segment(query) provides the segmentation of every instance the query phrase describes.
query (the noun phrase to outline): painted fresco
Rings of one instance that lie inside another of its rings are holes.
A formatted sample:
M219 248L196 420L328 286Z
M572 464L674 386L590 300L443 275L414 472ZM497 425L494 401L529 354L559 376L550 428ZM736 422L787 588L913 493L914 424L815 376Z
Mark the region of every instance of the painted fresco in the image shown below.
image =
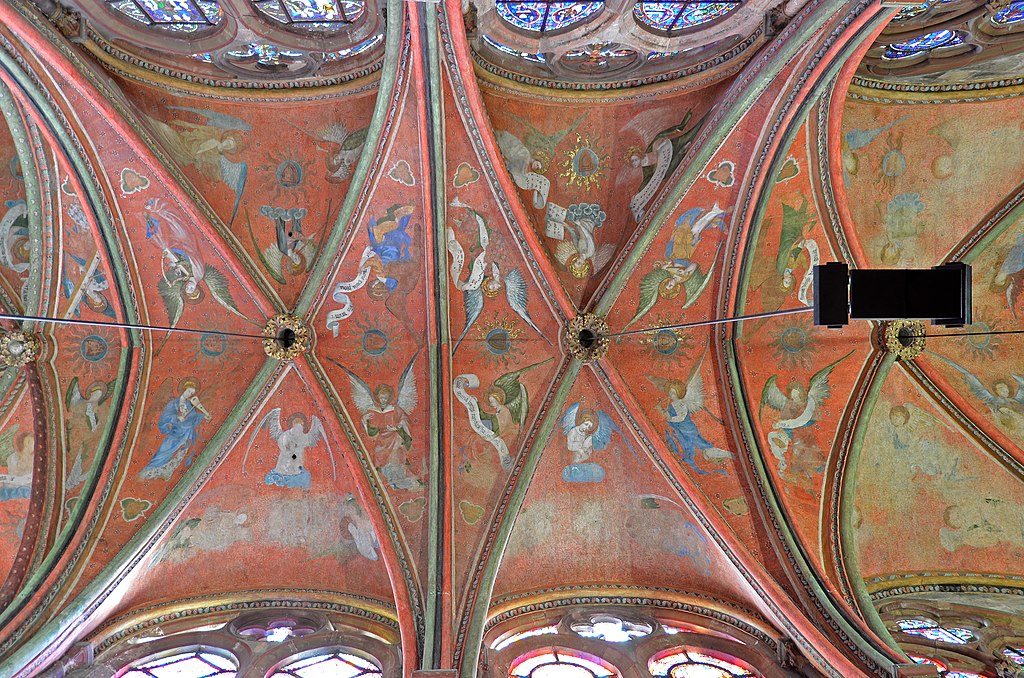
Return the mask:
M878 267L925 267L938 264L968 231L983 220L985 214L1000 205L1024 179L1024 160L1017 154L1002 151L1024 144L1024 130L1020 126L1019 103L1014 98L980 103L955 103L920 105L880 105L848 99L843 110L841 132L843 175L850 213L857 230L852 243L864 251L865 262Z
M697 95L690 93L666 95L658 98L634 98L583 99L547 98L519 91L514 93L481 80L481 87L499 148L526 211L570 297L583 307L624 240L649 217L657 195L668 186L724 84L713 85Z
M736 353L745 391L746 406L769 474L777 485L784 506L812 558L820 564L819 526L827 468L834 441L842 435L844 410L851 394L845 385L854 384L870 350L869 327L864 323L853 323L839 330L814 327L810 313L747 321L737 327ZM812 274L814 264L840 260L827 237L825 216L818 209L807 120L798 129L773 177L761 222L752 235L747 254L741 315L810 307L813 303Z
M861 449L852 519L861 573L865 578L900 572L968 572L992 574L1023 574L1020 564L1024 558L1024 539L1019 528L1024 518L1024 503L1020 496L1020 480L985 453L944 414L936 409L898 368L891 371L874 406Z
M27 194L24 175L26 171L32 172L34 168L24 168L10 128L0 120L0 294L6 306L23 307L23 300L28 279L31 260L31 255ZM19 110L6 87L0 82L0 107L5 118L12 117L20 123Z
M425 271L428 258L427 214L423 199L415 91L405 87L399 94L395 113L402 133L378 153L370 177L364 186L360 210L351 221L335 262L320 290L313 321L318 337L317 357L349 422L351 434L356 436L377 483L390 502L408 549L417 562L426 562L428 523L426 515L430 429L430 360L427 348L428 319L433 317L427 302L430 280ZM425 587L426 568L416 573Z
M151 554L129 598L122 604L124 609L196 595L196 576L201 576L204 589L228 593L262 588L268 580L280 589L306 589L354 593L387 603L394 600L377 537L345 460L352 454L343 440L325 428L333 416L318 409L308 387L289 367L268 390L261 408L204 487Z
M734 572L682 500L651 463L643 446L630 432L589 368L582 370L564 406L558 425L545 447L500 566L493 594L494 598L544 589L566 590L572 587L630 581L631 585L677 589L689 581L701 580L703 592L732 600L746 600L743 584L734 579Z
M528 437L562 357L559 322L552 311L546 286L558 282L537 277L532 254L524 253L519 224L511 223L499 206L496 187L466 131L467 120L457 110L449 73L445 81L444 109L449 112L445 152L449 169L445 178L448 225L446 229L449 279L451 358L452 381L449 399L452 408L449 462L453 470L451 497L453 505L453 589L460 598L474 569L473 563L511 470L527 445Z
M15 562L25 531L29 514L36 443L34 432L34 419L31 397L25 380L20 380L0 399L0 579L5 579Z
M335 223L363 147L376 95L376 86L353 85L346 93L278 104L263 102L258 107L249 101L178 95L126 80L121 83L152 134L250 256L259 275L265 278L288 307L292 307ZM283 113L268 124L268 113L276 109Z

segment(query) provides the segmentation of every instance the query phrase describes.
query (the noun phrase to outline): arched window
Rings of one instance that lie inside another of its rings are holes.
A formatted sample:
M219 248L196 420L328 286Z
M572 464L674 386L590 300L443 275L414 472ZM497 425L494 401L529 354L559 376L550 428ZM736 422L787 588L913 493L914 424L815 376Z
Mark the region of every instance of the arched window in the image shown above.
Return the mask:
M925 637L930 640L954 644L965 644L975 640L975 634L968 629L957 627L943 627L930 620L910 619L901 619L896 621L897 628L903 633Z
M616 671L600 663L594 658L585 657L577 653L562 649L550 648L537 653L531 653L517 659L510 668L510 676L517 678L610 678L617 675Z
M735 3L698 3L676 2L652 2L642 1L635 4L633 12L634 17L640 24L658 31L668 32L688 29L707 23L724 16L740 6Z
M993 23L1004 25L1016 23L1024 21L1024 2L1011 2L1007 7L997 12L993 17Z
M939 675L943 678L985 678L983 675L972 672L958 671L951 671L946 664L940 661L911 654L908 654L911 660L918 664L926 664L934 666L938 669Z
M653 629L649 624L626 621L610 615L593 615L589 620L572 623L569 627L582 637L599 639L606 642L621 643L650 635Z
M505 638L502 638L492 643L490 647L493 650L501 650L520 640L541 635L554 634L558 634L558 629L557 625L546 626L534 628L512 634Z
M511 2L504 0L497 0L496 5L497 14L505 21L515 27L524 31L539 33L562 31L584 22L596 16L604 7L604 2L543 2L539 1Z
M545 63L545 58L543 54L526 52L520 51L498 42L487 36L483 36L484 42L495 49L503 53L529 61L537 63Z
M904 42L889 44L884 51L884 59L898 59L912 56L938 48L950 47L964 43L964 35L958 31L944 30L939 30L912 39Z
M733 661L688 649L676 648L656 655L649 661L648 666L651 675L657 678L743 678L757 675L750 670Z
M175 32L190 33L210 28L220 24L223 18L223 11L219 4L212 0L107 0L108 7L132 20L141 24Z
M914 5L903 7L893 18L894 22L906 21L921 15L931 8L955 1L953 0L934 0L929 2L925 2L918 5Z
M334 61L363 54L383 42L384 38L383 34L379 34L351 47L324 54L324 61Z
M1024 648L1019 647L1007 646L1002 650L1002 654L1017 664L1024 666Z
M263 16L292 29L317 32L334 32L342 30L346 25L357 22L366 13L366 4L360 0L253 0L253 4Z
M318 654L291 662L275 671L271 678L339 678L356 678L360 677L379 678L383 675L379 666L368 660L343 651L336 651L330 653Z
M143 663L122 674L120 678L235 678L237 668L234 662L226 657L203 649L181 651Z

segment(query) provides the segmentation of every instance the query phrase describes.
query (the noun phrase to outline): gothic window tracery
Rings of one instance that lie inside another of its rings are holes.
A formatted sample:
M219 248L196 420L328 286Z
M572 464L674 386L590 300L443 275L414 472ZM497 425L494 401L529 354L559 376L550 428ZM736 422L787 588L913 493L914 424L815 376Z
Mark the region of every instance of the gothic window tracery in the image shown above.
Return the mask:
M291 662L276 671L270 678L342 678L379 678L383 675L381 669L375 663L350 653L342 651L336 651L327 653L320 653Z
M617 675L616 671L593 658L589 658L573 651L559 648L551 648L539 653L530 653L514 661L509 674L514 678L609 678Z
M975 640L975 634L968 629L957 627L946 627L929 620L913 619L901 619L896 621L897 628L904 633L923 637L935 641L953 644L966 644Z
M1007 646L1002 651L1002 655L1019 665L1024 666L1024 647Z
M704 653L688 649L677 648L662 653L651 660L648 666L651 675L657 678L740 678L751 677L756 674L734 662Z
M1008 6L994 14L992 20L994 24L1006 25L1024 22L1024 2L1019 1L1010 3Z
M192 649L181 651L156 659L141 663L122 675L122 678L233 678L237 675L235 662L224 656L202 649Z
M935 666L942 678L985 678L985 676L974 672L954 670L950 670L947 664L941 661L912 654L909 654L910 659L917 664L925 664Z
M550 33L563 31L596 17L604 9L604 2L543 2L537 1L511 2L499 0L496 4L497 13L505 22L518 29L532 33Z
M193 33L216 27L223 21L223 11L220 5L212 0L108 0L107 6L121 15L139 24L177 33Z
M634 6L633 15L640 24L656 31L671 32L684 30L700 26L725 16L739 7L736 3L657 2L642 1Z
M900 59L910 57L936 49L960 45L965 42L964 34L958 31L944 30L939 30L919 36L905 41L889 44L884 53L884 59Z
M253 5L261 15L292 30L323 33L337 33L347 26L357 22L366 14L366 4L360 0L253 0Z

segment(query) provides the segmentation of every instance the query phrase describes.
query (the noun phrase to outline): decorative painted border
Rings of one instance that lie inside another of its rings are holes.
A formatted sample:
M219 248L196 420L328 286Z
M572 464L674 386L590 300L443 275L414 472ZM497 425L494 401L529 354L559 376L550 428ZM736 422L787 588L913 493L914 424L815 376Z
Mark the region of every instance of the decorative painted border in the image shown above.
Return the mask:
M350 615L373 621L394 631L399 632L397 619L366 608L344 603L295 597L301 595L338 597L338 593L309 589L299 589L280 592L265 592L261 591L245 592L256 595L277 594L268 599L214 603L165 612L127 626L107 636L95 646L95 654L99 655L125 638L150 628L175 620L226 612L273 609L320 610ZM147 607L129 614L120 616L105 624L94 636L103 636L106 629L115 627L126 620L157 610L166 609L166 605ZM389 610L393 607L385 601L344 593L344 597ZM176 605L193 605L202 601L201 596L178 601Z
M694 83L688 83L692 88L702 87L732 75L739 71L748 59L736 59L759 43L763 34L763 26L759 26L754 32L728 50L706 61L675 71L617 81L593 82L574 82L529 75L507 69L488 60L471 47L471 55L475 66L492 75L514 82L531 86L554 90L597 91L606 91L636 87L673 81L703 73L728 62L737 61L726 69L710 77Z

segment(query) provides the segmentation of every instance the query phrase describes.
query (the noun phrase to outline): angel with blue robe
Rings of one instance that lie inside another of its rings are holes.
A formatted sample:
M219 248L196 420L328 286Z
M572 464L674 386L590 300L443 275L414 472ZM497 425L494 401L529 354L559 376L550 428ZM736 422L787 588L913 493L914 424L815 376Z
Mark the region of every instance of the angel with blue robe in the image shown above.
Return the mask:
M211 415L202 404L197 396L198 384L195 379L187 378L181 384L181 395L168 402L162 412L157 424L158 431L165 436L163 441L151 460L138 474L144 480L159 478L167 481L182 462L186 454L190 453L197 438L196 430L202 422L210 419ZM190 465L194 455L190 455L186 463L186 467Z
M636 454L628 440L608 414L601 410L582 408L579 401L570 406L562 416L561 423L566 439L566 446L572 457L572 463L564 468L562 476L565 482L601 482L605 476L604 470L599 464L589 461L593 453L603 451L609 446L613 433L617 433L625 442L630 451Z
M693 419L693 415L701 411L706 411L704 386L700 371L703 360L703 355L685 385L680 380L659 378L649 376L648 379L668 396L667 406L657 408L665 418L668 425L665 435L666 443L673 453L698 474L703 475L715 473L724 475L728 473L723 469L703 470L698 467L696 461L696 453L698 449L707 461L719 463L733 456L731 452L717 447L704 438Z

